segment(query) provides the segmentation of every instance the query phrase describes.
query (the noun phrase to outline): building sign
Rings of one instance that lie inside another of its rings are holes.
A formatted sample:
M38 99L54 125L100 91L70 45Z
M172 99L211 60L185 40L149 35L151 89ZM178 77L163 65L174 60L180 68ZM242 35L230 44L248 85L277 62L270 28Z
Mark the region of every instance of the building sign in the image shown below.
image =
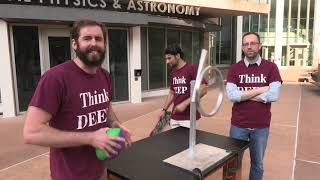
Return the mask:
M171 16L184 16L195 17L200 15L200 7L188 5L175 4L169 3L158 2L139 0L1 0L0 4L6 4L29 5L49 6L58 7L83 8L106 10L109 10L127 12L136 12L152 14Z

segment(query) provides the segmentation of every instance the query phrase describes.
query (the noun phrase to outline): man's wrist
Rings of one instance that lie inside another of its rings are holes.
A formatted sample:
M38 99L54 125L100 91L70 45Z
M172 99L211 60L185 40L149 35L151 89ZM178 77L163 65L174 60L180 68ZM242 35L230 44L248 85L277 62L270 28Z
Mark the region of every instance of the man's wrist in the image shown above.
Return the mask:
M111 124L111 128L115 128L120 127L120 123L117 121L113 121Z

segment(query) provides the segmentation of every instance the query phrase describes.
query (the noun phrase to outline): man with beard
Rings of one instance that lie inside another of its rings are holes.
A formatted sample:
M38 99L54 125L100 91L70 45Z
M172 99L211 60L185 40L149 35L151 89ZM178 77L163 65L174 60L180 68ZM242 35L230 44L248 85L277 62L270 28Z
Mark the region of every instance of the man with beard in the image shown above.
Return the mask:
M260 38L258 34L253 32L248 32L242 36L242 50L245 56L244 59L231 66L228 73L226 89L228 97L233 103L230 132L230 136L237 139L248 141L250 141L249 151L250 149L251 166L249 178L251 180L262 180L263 174L263 163L264 153L267 145L271 116L271 102L277 101L282 81L278 68L275 64L260 57L259 52L261 48Z
M188 64L184 59L184 54L179 46L174 45L165 49L165 59L166 63L172 68L169 78L168 78L170 86L169 92L159 116L162 118L172 103L173 103L172 112L170 123L171 128L175 128L181 126L190 128L190 101L191 103L190 94L191 90L190 85L191 80L196 80L197 72L197 65ZM206 84L204 81L200 88L201 96L206 95ZM197 121L200 117L200 114L197 110L196 117Z
M122 147L118 144L122 142L130 144L130 132L125 127L121 125L112 109L111 101L112 97L111 77L109 73L100 67L104 60L106 47L106 32L103 24L89 20L82 20L75 23L71 31L72 47L75 50L77 57L62 64L56 66L47 71L41 78L30 103L25 119L23 135L26 143L50 147L50 162L51 178L54 180L75 180L102 179L106 177L105 166L105 161L98 160L95 153L95 148L101 149L107 157L117 154L117 150ZM108 136L105 132L112 127L120 127L124 132L126 138Z

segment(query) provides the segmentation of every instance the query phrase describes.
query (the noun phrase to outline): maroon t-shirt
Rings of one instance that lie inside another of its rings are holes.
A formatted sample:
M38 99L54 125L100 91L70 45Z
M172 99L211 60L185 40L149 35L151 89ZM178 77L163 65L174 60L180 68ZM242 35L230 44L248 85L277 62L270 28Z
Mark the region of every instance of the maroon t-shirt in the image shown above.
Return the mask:
M170 88L174 93L173 110L175 106L179 104L185 100L190 97L190 84L191 80L196 80L197 72L197 67L194 65L186 63L182 68L178 69L173 68L171 72L169 78ZM190 106L188 106L185 111L181 112L176 112L174 115L173 113L171 118L175 120L190 120ZM197 110L196 119L200 119L200 114Z
M271 83L277 81L282 82L280 74L276 64L273 63L262 58L261 64L258 66L257 64L246 66L243 60L231 66L228 73L227 82L230 82L236 84L239 90L244 91L252 89L258 87L267 86ZM271 103L263 103L250 100L239 102L233 104L232 112L232 116L231 120L233 125L244 128L265 128L270 126L271 116Z
M50 113L53 116L49 123L50 126L63 131L83 132L94 131L107 126L107 115L106 113L111 101L112 95L111 78L108 72L101 68L98 68L97 73L93 75L85 72L76 65L74 61L70 60L64 63L54 67L47 71L42 77L31 101L30 106L38 107ZM95 148L88 145L82 145L84 146L65 148L50 148L50 160L51 178L54 180L92 180L99 179L105 169L105 161L98 160L95 154Z

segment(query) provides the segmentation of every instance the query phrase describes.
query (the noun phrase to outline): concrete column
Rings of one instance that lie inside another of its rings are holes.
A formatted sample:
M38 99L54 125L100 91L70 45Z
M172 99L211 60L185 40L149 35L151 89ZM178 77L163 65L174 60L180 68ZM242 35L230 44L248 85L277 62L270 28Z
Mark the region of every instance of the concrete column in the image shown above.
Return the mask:
M134 103L140 103L142 98L141 80L141 76L135 76L134 71L136 69L141 70L141 28L140 26L137 26L130 28L130 51L129 49L130 55L129 63L130 69L130 88L131 102ZM143 72L141 73L145 73L147 72Z
M316 0L314 8L315 8L314 13L314 18L313 35L313 61L312 63L313 67L317 68L320 63L320 2L317 0Z
M237 32L236 37L237 35L236 46L236 62L240 61L242 57L241 58L242 52L242 42L243 26L243 16L238 16L237 19Z
M13 75L11 64L10 50L9 41L8 25L5 21L1 20L0 21L0 36L2 40L1 42L0 40L0 52L1 56L0 65L0 80L1 100L2 102L0 107L3 113L3 117L11 117L16 115L15 112L15 100L14 96L13 79Z
M283 28L284 10L284 0L277 0L276 3L277 3L276 6L276 32L275 49L275 62L279 68L281 66L282 50L283 40L282 36L283 32ZM273 0L272 2L274 2Z

